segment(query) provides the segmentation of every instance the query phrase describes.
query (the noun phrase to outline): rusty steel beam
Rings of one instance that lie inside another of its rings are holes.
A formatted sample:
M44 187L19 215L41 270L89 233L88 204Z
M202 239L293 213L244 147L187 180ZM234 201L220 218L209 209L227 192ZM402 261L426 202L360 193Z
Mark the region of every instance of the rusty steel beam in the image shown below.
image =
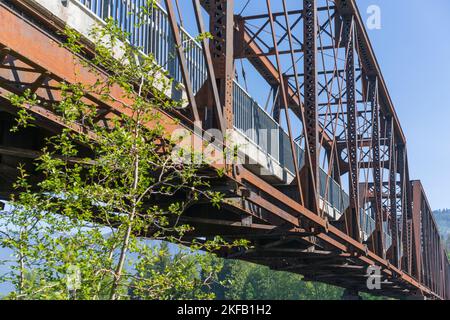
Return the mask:
M347 107L347 149L349 168L349 183L350 207L347 213L347 226L349 234L358 241L361 241L360 234L359 211L360 206L359 177L358 144L358 121L355 82L355 40L356 38L354 24L354 19L352 15L344 16L343 29L344 43L346 43L346 85Z
M301 87L298 72L297 62L295 58L295 51L293 45L293 41L291 25L289 19L289 14L287 10L286 0L282 1L283 6L284 18L286 26L286 32L289 44L291 62L294 74L295 86L298 100L300 103L300 121L304 124L302 134L308 139L305 139L306 161L306 182L303 187L304 193L303 199L307 199L308 204L303 201L304 205L314 212L320 213L319 210L317 194L319 180L318 177L318 170L319 164L317 152L319 130L318 130L317 107L317 90L316 86L317 80L317 72L315 64L317 51L313 50L307 55L315 63L310 70L308 89L305 82L305 95L308 105L301 104ZM314 27L303 33L305 34L309 33L310 38L313 43L304 43L304 51L309 51L308 46L316 47L317 28ZM311 12L303 11L304 19L316 20L315 12L311 17ZM312 139L315 146L310 145ZM307 97L306 90L311 96ZM315 5L313 2L313 12ZM311 115L314 119L310 119ZM311 26L311 21L308 22Z
M438 227L430 205L421 182L417 180L411 182L413 201L413 225L412 223L413 233L414 252L415 258L414 273L418 280L425 283L431 287L435 286L434 289L445 297L445 285L446 281L443 270L449 266L448 260L445 258L447 254L444 249L443 244L439 236ZM437 254L442 252L445 254Z
M288 101L284 78L282 73L282 69L278 52L278 48L275 31L274 20L272 13L271 8L270 0L266 0L266 4L269 15L269 18L274 48L278 73L278 76L280 80L280 87L283 106L285 110L285 114L286 122L288 129L289 140L290 144L291 152L293 159L296 183L297 183L298 193L301 204L304 205L304 198L299 168L299 164L296 152L290 117L289 112ZM315 197L315 191L314 194Z
M273 13L273 17L276 18L276 17L280 17L286 14L289 15L304 15L304 11L302 10L285 10L287 11L275 12ZM253 20L266 19L268 18L268 14L255 14L257 15L243 16L242 19L247 20ZM326 6L322 7L317 7L317 12L326 11L335 9L335 6Z
M425 214L424 200L422 197L423 193L417 181L416 182L412 181L412 198L413 202L412 219L412 234L413 238L412 240L414 248L414 264L413 268L412 273L419 281L422 281L421 276L421 259L422 261L421 252L421 240L420 225L422 218L422 214Z
M398 169L400 174L401 188L401 206L402 212L401 221L402 227L401 238L402 246L403 250L401 260L401 269L406 271L406 272L410 273L410 266L409 266L411 251L409 240L409 221L410 217L407 210L406 205L406 200L408 196L408 190L409 186L408 181L406 177L406 163L403 145L397 145L397 155Z
M394 274L405 281L417 287L425 293L432 293L429 289L419 283L410 276L394 266L387 261L370 251L362 244L335 227L328 225L327 221L318 216L314 213L308 210L270 185L266 185L261 189L276 199L279 199L292 210L303 216L323 230L327 230L329 233L320 233L315 236L327 243L335 249L345 252L351 252L355 250L360 253L354 257L369 265L378 264L382 266L382 270L390 276ZM248 182L255 187L264 185L264 181L256 176L247 171L242 170L239 178ZM262 202L256 203L267 210L287 217L289 214L266 201L266 207ZM293 226L298 226L292 221ZM254 196L260 198L260 196Z
M235 76L234 63L234 0L209 0L210 32L213 38L210 44L212 59L215 70L216 79L219 84L219 90L226 127L229 129L233 129L233 81Z
M413 224L412 215L412 193L410 181L409 172L408 159L405 145L401 145L399 148L399 159L403 159L404 171L404 179L406 186L405 185L404 204L402 207L403 213L405 217L405 228L403 234L404 241L408 250L406 258L406 262L405 266L409 274L412 274L413 262L413 247L412 222Z
M236 183L242 188L250 187L257 191L248 195L252 202L273 215L281 218L289 224L290 229L301 228L299 218L313 225L314 237L323 247L350 254L352 260L365 266L376 265L380 266L384 275L390 279L394 279L401 286L408 288L412 287L433 298L443 298L439 294L398 268L382 257L369 250L364 245L341 230L330 224L326 220L297 202L241 166L236 175L226 172L226 177L231 181ZM12 54L38 66L47 72L52 79L74 83L81 81L88 84L98 80L97 76L90 73L77 58L59 45L59 43L8 9L0 5L0 27L2 31L0 35L0 44L11 49ZM168 133L182 126L173 117L161 112L164 117L164 124ZM433 261L434 265L432 269L434 278L433 284L440 281L436 279L439 262L438 254L434 251ZM435 236L432 244L435 249L439 249L436 234L436 228L430 228L430 234ZM126 110L121 109L119 105L112 103L110 108L127 115ZM404 182L408 181L407 160L405 156L404 167ZM120 98L121 94L119 88L113 88L112 94ZM22 30L21 37L17 37L16 30ZM440 289L439 283L434 285L434 290ZM219 164L213 164L214 168L219 168ZM283 209L275 203L282 203ZM407 202L404 207L409 207Z
M382 199L381 200L382 192L381 162L380 149L380 115L378 93L378 82L376 77L369 77L369 100L371 104L372 112L372 149L373 173L374 185L376 225L375 236L375 250L378 255L385 256L387 248L384 247L383 230L383 222Z
M385 121L385 131L389 138L389 168L388 166L389 174L389 181L388 185L389 191L389 203L390 213L392 221L391 229L392 235L392 262L396 267L400 268L399 245L398 241L399 237L399 230L397 200L397 186L402 183L397 180L397 159L396 144L395 137L393 133L393 127L392 118L388 117Z
M188 70L187 64L187 60L185 55L183 43L182 44L180 29L178 25L174 11L172 0L165 0L170 25L170 29L176 45L177 56L179 60L181 68L181 72L185 86L185 88L188 98L189 103L191 107L193 113L194 119L198 126L201 126L201 122L193 89Z
M304 41L303 45L304 51L304 111L304 120L303 122L306 145L307 164L306 169L306 181L304 181L304 189L307 190L307 207L317 212L318 208L317 191L319 188L319 131L318 116L317 65L317 38L318 34L317 9L317 5L316 0L304 0L303 3L303 31Z
M217 85L213 62L211 54L209 45L205 36L203 36L201 41L203 50L204 59L207 67L208 77L209 83L211 87L214 99L215 109L216 116L221 130L225 137L227 127L224 118L223 110L218 87ZM194 9L198 28L201 35L205 35L206 31L201 10L200 0L193 0Z

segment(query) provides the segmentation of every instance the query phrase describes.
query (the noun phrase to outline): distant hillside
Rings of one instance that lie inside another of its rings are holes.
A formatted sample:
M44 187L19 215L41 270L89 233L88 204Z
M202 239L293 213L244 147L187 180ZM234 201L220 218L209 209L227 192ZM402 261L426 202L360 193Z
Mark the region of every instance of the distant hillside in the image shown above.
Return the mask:
M434 215L439 228L441 234L446 238L450 233L450 209L444 209L442 210L434 211Z
M444 210L440 210L434 211L434 215L439 229L442 236L446 242L447 250L450 251L450 209L442 209Z

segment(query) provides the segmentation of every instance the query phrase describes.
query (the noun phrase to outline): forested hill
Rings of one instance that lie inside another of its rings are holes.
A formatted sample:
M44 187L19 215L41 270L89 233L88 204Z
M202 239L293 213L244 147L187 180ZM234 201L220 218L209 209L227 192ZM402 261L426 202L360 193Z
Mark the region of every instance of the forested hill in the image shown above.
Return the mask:
M438 227L443 238L446 242L446 246L448 251L450 251L450 209L442 209L444 210L440 210L434 211L434 214Z
M440 210L434 211L434 215L439 228L441 234L446 238L450 233L450 209L442 209L444 210Z

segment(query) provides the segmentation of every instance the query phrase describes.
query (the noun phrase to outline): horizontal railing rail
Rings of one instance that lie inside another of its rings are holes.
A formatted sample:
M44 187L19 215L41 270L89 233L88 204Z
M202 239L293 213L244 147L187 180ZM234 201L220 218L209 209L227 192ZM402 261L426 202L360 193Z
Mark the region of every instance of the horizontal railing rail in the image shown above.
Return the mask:
M326 172L321 168L319 172L319 176L320 180L319 185L320 196L329 203L336 209L341 213L345 212L345 211L349 206L350 200L349 202L349 197L345 191L341 187L332 177L328 176Z
M289 136L271 116L263 110L259 104L235 81L234 88L234 104L233 108L234 120L234 125L236 129L246 136L249 140L253 142L280 164L284 168L292 174L296 173L295 172L290 143ZM349 204L349 197L335 180L331 177L322 169L320 169L320 196L342 214L348 208ZM299 144L295 142L296 153L300 169L304 166L305 162L304 151Z
M373 208L369 208L365 210L361 207L360 216L360 221L361 229L364 234L367 238L372 235L376 228L376 223L374 217L375 215L373 211ZM390 248L392 244L392 239L391 230L389 227L388 221L384 221L382 225L383 231L383 239L385 243L385 248Z
M144 54L152 55L160 66L164 68L177 83L183 83L180 65L176 53L175 43L170 30L168 16L165 10L157 4L151 8L147 8L150 14L144 17L140 14L142 7L146 6L147 0L77 0L101 19L111 18L117 22L121 29L129 34L129 40L132 45L141 48ZM207 71L203 56L201 45L181 27L181 37L185 51L190 78L193 88L195 94L207 80Z

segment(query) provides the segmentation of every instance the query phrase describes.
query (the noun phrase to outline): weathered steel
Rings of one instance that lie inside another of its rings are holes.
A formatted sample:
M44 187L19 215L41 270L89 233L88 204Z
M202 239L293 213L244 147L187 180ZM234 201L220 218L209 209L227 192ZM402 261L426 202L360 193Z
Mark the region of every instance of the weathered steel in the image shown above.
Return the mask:
M372 112L372 138L373 168L374 190L376 223L375 236L375 250L378 255L385 256L387 248L384 247L383 230L383 226L382 195L381 166L380 143L380 115L378 93L378 82L376 77L369 77L369 100L371 104Z
M389 210L391 217L392 222L391 226L392 234L392 262L396 267L400 267L399 252L399 224L397 202L397 184L398 186L397 177L397 154L396 149L395 138L393 134L393 124L391 118L387 118L385 121L385 131L389 138L388 148L389 162L389 181L388 185L389 191Z
M204 24L203 17L201 11L201 6L199 0L193 0L195 14L198 28L202 37L202 45L204 57L207 66L208 76L209 81L214 99L215 109L216 116L221 130L225 136L226 130L226 125L223 114L223 110L220 98L219 91L216 80L213 63L209 46L206 36L206 30Z
M438 235L437 227L423 189L419 182L410 183L407 157L404 139L380 73L353 1L336 1L336 8L321 9L324 13L336 10L330 17L344 18L345 40L341 45L336 40L336 50L346 50L345 67L322 71L320 75L345 78L346 86L339 88L338 95L330 91L329 84L316 83L318 73L315 57L304 57L311 65L303 75L296 73L294 90L280 69L279 38L288 39L292 66L296 68L292 58L297 51L292 46L294 39L284 2L284 13L267 13L275 48L273 54L277 60L276 67L263 54L252 62L265 61L260 69L269 70L265 79L275 87L286 87L279 92L285 107L293 107L302 122L302 107L307 108L301 102L299 76L310 77L308 92L313 92L309 102L313 118L318 118L317 87L337 101L336 106L346 106L346 111L327 111L325 117L330 117L322 129L317 123L310 126L315 132L310 132L317 154L320 147L329 146L329 158L336 157L333 168L336 181L348 171L352 206L351 223L349 233L340 223L318 215L316 210L301 204L295 196L288 195L283 186L274 185L240 165L234 173L226 172L222 180L211 186L217 190L226 190L228 199L220 211L200 202L187 211L183 219L198 228L186 238L220 235L231 240L242 237L250 240L256 249L248 251L223 252L224 256L237 258L264 264L277 269L301 273L308 279L339 285L354 291L366 291L366 269L370 266L380 266L383 279L383 290L374 294L398 297L419 294L434 299L449 298L448 260ZM14 13L0 2L0 94L1 116L11 119L5 112L14 113L15 109L4 98L11 92L19 93L29 87L40 96L48 89L57 97L57 84L63 81L70 83L82 82L88 84L98 81L98 76L90 73L78 59L61 46L54 35L57 28L63 28L60 22L50 23L52 18L44 19L45 12L36 7L19 15ZM208 1L208 5L203 1L209 12L216 14L212 25L222 32L210 48L203 44L205 51L212 49L210 62L206 61L211 79L218 79L222 107L232 113L233 101L223 93L233 94L228 81L234 77L233 62L233 9L230 1ZM377 232L382 231L381 223L390 218L393 239L390 253L386 258L383 234L378 234L377 246L371 251L359 238L359 208L362 204L359 189L362 182L363 200L367 201L370 194L376 204ZM53 111L41 106L28 106L37 117L36 130L55 132L65 123ZM313 1L305 1L305 24L312 28L307 32L311 47L304 52L317 55L316 28L324 28L317 19ZM29 148L23 139L12 145L2 145L1 152L6 158L34 158L39 149ZM176 113L170 115L161 110L162 120L168 133L183 127L192 129L193 120ZM101 103L97 96L88 96L89 100L96 104L102 114L110 112L127 115L127 110L112 102L107 105ZM372 118L367 118L368 110L358 110L358 92L364 91L364 85L368 87ZM374 180L372 184L359 179L359 169L372 169ZM282 35L275 35L275 15L286 17ZM179 31L172 7L169 14L175 39ZM13 177L15 170L0 162L0 172ZM363 80L356 75L356 61L362 61ZM343 132L337 133L332 123L342 122L346 126ZM193 0L197 10L197 23L201 23L199 1ZM211 173L224 167L218 163L211 163ZM397 256L400 250L396 235L403 243L402 257ZM389 169L388 181L383 181L383 169ZM119 88L113 88L112 95L121 97ZM385 217L384 203L388 204L390 216ZM10 191L1 187L0 195L5 197ZM348 151L347 159L340 158L346 146ZM70 129L84 132L81 124ZM233 124L232 115L227 118L227 127ZM16 72L14 81L7 77L10 72ZM189 69L185 68L184 79L189 79ZM104 80L108 74L99 72L99 77ZM401 218L402 228L398 228L397 217ZM358 118L365 125L358 128ZM38 27L32 24L37 20L41 22ZM204 52L204 58L208 61L208 52ZM7 66L4 61L16 61ZM33 79L29 74L30 70L36 75ZM319 189L312 193L318 197ZM40 28L47 25L44 33ZM332 100L325 107L331 107ZM319 163L314 168L320 170Z
M317 66L317 38L318 34L317 21L317 5L316 0L304 0L303 5L304 11L303 15L304 51L304 106L305 114L303 123L306 140L307 167L306 180L304 183L304 189L307 190L307 207L319 213L317 203L317 193L313 191L318 189L319 181L319 138L318 117Z
M230 129L233 128L233 82L235 74L234 65L234 0L209 0L210 10L210 32L213 38L210 45L212 59L215 69L215 73L219 86L219 90L226 127Z
M177 54L179 60L181 65L181 71L186 89L187 94L189 103L192 109L194 119L198 126L201 126L201 122L195 98L191 81L189 75L184 48L181 38L180 31L176 18L173 7L172 0L165 0L166 7L168 12L169 20L171 27L172 35L175 41Z
M349 234L358 241L361 241L360 234L359 211L360 206L359 179L359 169L360 167L358 159L358 121L356 95L355 82L355 39L356 39L353 14L343 17L343 34L346 41L346 85L347 107L347 155L349 167L349 177L350 203L350 207L347 213L347 226Z
M267 9L268 9L270 25L272 33L272 37L276 59L277 68L278 70L280 82L280 88L283 106L285 110L285 114L288 131L290 147L294 165L295 177L298 190L299 197L302 205L304 204L304 200L303 195L298 159L295 146L292 128L291 122L289 114L288 101L286 88L278 51L278 46L276 38L275 28L274 23L274 19L272 14L270 0L266 0Z

